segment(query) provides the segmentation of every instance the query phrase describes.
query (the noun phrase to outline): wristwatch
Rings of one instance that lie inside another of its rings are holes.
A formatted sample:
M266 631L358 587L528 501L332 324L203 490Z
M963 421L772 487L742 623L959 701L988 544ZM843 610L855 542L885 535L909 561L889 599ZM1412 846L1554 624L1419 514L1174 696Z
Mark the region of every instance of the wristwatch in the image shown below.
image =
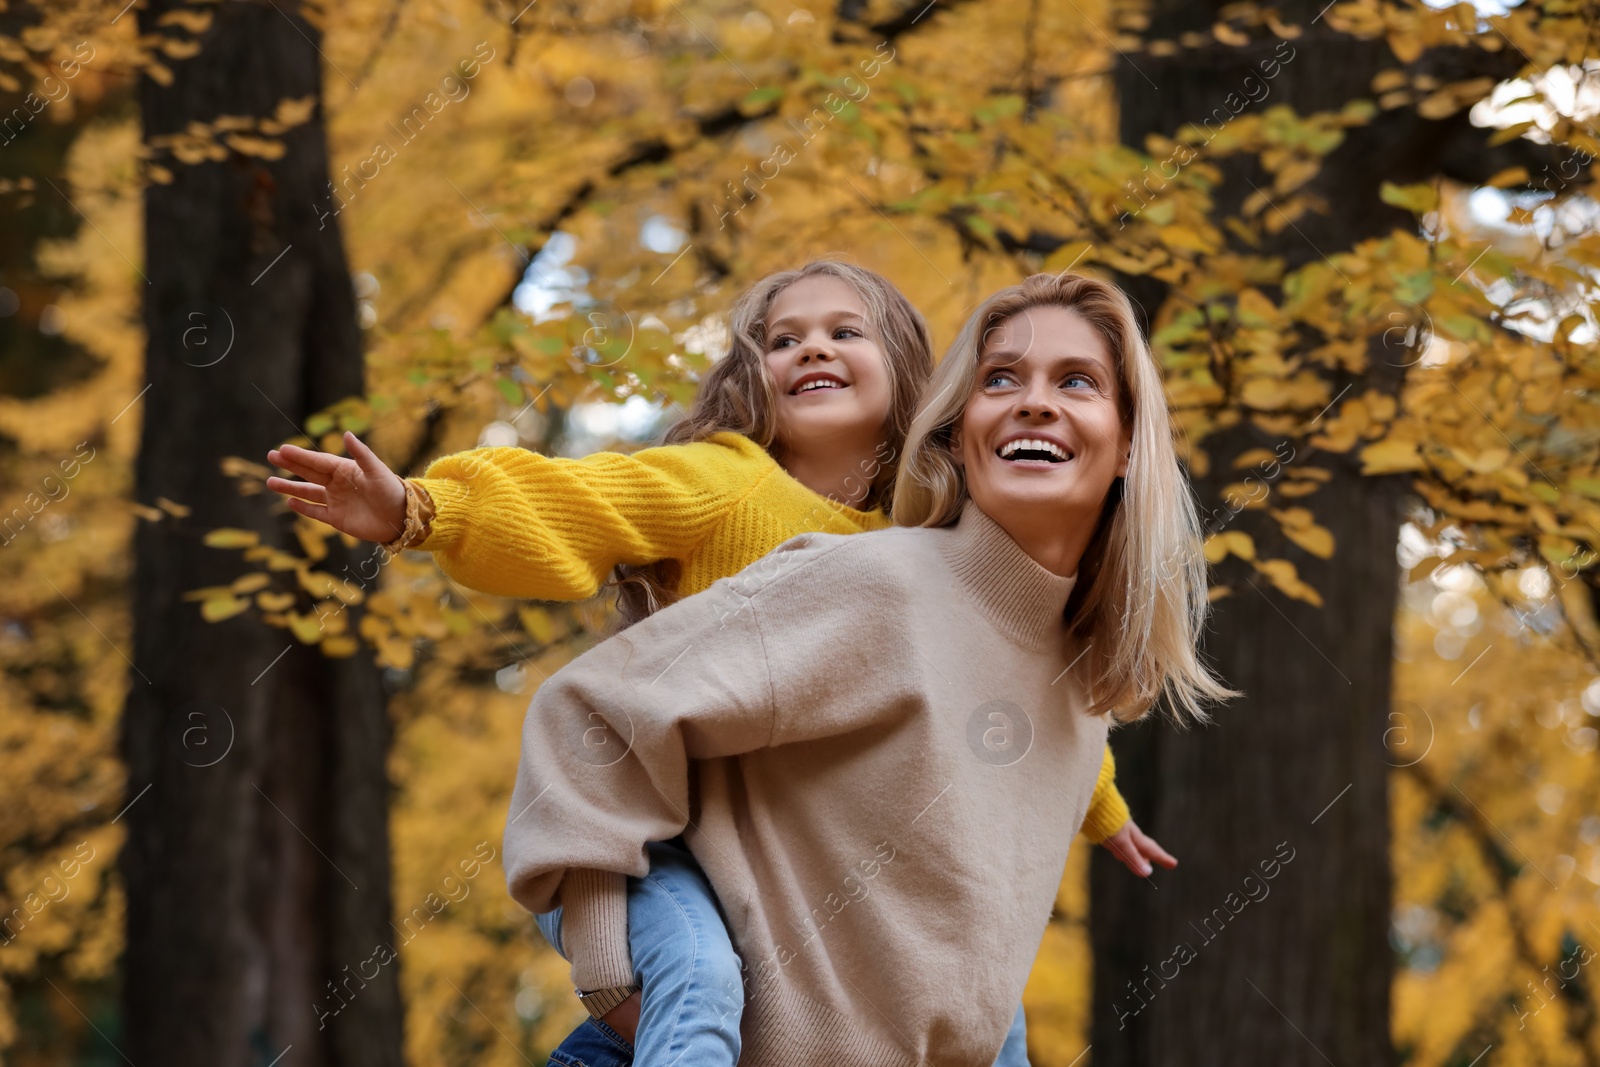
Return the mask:
M641 988L636 982L628 985L604 988L591 991L576 990L577 996L592 1018L600 1019Z

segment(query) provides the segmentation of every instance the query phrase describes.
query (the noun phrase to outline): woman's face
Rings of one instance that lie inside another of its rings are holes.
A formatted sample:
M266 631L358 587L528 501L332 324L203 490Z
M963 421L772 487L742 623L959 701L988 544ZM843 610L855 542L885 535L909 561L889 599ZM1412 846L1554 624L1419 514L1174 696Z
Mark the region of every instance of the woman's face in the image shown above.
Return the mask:
M772 302L766 322L766 367L776 386L778 402L777 442L791 451L806 451L819 447L873 449L879 442L893 398L886 358L876 342L868 337L867 307L851 286L832 276L809 276L786 287Z
M1037 532L1051 528L1092 530L1114 480L1126 473L1131 437L1119 414L1119 384L1115 362L1103 336L1078 312L1059 306L1030 307L992 327L980 348L977 378L956 435L955 460L964 467L968 490L976 505L997 521L1007 517Z

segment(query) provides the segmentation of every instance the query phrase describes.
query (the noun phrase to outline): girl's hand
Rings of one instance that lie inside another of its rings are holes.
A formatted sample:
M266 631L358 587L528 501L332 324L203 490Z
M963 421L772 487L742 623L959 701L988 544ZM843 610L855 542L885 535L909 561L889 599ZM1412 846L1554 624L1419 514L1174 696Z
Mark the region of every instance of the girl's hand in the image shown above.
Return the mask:
M641 1013L642 997L640 992L636 990L629 997L603 1016L602 1020L631 1044L635 1042L637 1029Z
M268 452L268 461L306 480L294 481L274 476L267 479L266 487L285 496L288 506L297 513L311 517L362 540L383 543L398 537L405 527L405 484L354 433L345 432L344 443L352 459L289 445Z
M1102 846L1108 849L1133 873L1141 877L1148 877L1152 872L1151 859L1169 869L1177 865L1177 859L1165 851L1154 839L1143 833L1133 820L1129 819L1119 831L1101 842Z

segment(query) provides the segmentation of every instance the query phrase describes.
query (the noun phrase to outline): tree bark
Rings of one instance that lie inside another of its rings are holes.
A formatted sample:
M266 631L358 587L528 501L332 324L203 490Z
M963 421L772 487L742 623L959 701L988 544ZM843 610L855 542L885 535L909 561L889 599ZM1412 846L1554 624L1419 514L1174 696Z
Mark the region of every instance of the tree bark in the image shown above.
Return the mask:
M205 531L230 526L258 531L263 543L296 548L290 527L258 498L242 498L218 467L225 455L261 460L267 449L296 434L309 414L364 389L361 345L348 266L336 227L318 224L329 169L321 109L312 121L283 135L286 153L275 162L231 153L225 161L173 166L175 181L145 191L147 375L136 496L151 507L164 498L192 509L185 517L141 524L135 538L135 668L122 724L128 778L127 841L122 854L128 913L122 1050L133 1063L219 1067L268 1064L292 1046L294 1064L401 1064L401 1007L394 961L369 976L375 947L391 939L386 760L389 727L380 675L368 653L335 661L246 615L208 624L181 593L238 577L239 555L202 546ZM146 140L225 115L268 116L283 98L321 97L319 35L292 2L218 5L197 57L172 62L169 86L142 78L139 94ZM335 538L323 570L373 574L374 548L349 553ZM180 0L154 0L138 12L141 33L160 33L162 15L185 6Z
M1253 535L1264 555L1289 558L1326 603L1320 608L1287 598L1233 558L1214 575L1232 593L1217 603L1206 646L1223 679L1246 695L1216 711L1214 725L1185 733L1155 721L1113 735L1122 787L1141 826L1181 857L1177 870L1138 887L1109 855L1097 854L1091 866L1091 934L1095 960L1092 1053L1097 1067L1200 1067L1211 1064L1393 1064L1388 1011L1394 958L1387 940L1391 897L1385 732L1390 723L1392 627L1399 582L1395 551L1405 481L1361 476L1355 453L1322 455L1295 439L1296 461L1322 467L1333 475L1321 491L1302 501L1336 537L1335 555L1324 562L1287 543L1260 511L1244 511L1227 525ZM1297 267L1414 221L1379 196L1381 182L1411 183L1439 173L1480 181L1500 161L1463 114L1433 122L1402 106L1350 131L1310 186L1329 206L1266 238L1262 251ZM1123 58L1116 72L1122 141L1143 151L1145 135L1200 123L1252 74L1280 43L1271 39L1239 49L1211 43L1161 60L1143 53ZM1257 108L1288 102L1299 115L1332 110L1370 93L1372 76L1398 64L1383 40L1362 43L1335 33L1316 18L1322 3L1280 5L1282 19L1306 28ZM1222 505L1221 488L1243 477L1230 460L1247 448L1279 449L1286 442L1247 425L1207 439L1213 474L1195 482L1203 513ZM1517 58L1439 49L1423 56L1414 69L1438 70L1441 80L1512 73ZM1213 7L1156 0L1147 37L1174 39L1188 30L1210 35ZM1270 179L1252 159L1227 159L1215 209L1219 220ZM1362 379L1331 381L1331 396L1348 386L1397 394L1404 361L1379 348ZM1161 283L1130 277L1127 287L1152 313L1167 295Z

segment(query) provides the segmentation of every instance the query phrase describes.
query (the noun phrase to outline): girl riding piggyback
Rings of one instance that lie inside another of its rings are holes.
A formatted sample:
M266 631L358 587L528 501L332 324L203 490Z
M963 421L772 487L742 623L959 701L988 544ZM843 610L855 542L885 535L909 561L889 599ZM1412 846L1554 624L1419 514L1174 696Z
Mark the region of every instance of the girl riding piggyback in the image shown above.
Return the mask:
M822 259L765 277L739 296L729 316L729 348L706 374L692 409L657 448L568 459L512 447L481 448L441 457L419 478L400 479L352 433L344 437L350 459L286 445L268 460L307 480L268 479L293 510L390 549L431 551L451 579L489 594L544 600L585 600L614 579L623 620L631 623L742 569L801 533L857 533L891 526L887 506L918 395L932 371L931 347L923 318L896 287L873 271ZM537 917L553 946L627 926L628 936L594 941L628 944L631 952L575 965L572 978L596 1025L584 1025L557 1054L614 1033L634 1038L639 1062L734 1063L739 1053L740 965L698 866L679 842L657 842L649 877L628 879L625 901L607 911L558 909ZM1137 830L1115 788L1108 749L1084 829L1140 874L1149 874L1149 860L1176 862ZM1002 1064L1026 1064L1021 1011ZM585 900L593 872L572 871L573 898ZM702 902L698 914L679 906L689 897Z

